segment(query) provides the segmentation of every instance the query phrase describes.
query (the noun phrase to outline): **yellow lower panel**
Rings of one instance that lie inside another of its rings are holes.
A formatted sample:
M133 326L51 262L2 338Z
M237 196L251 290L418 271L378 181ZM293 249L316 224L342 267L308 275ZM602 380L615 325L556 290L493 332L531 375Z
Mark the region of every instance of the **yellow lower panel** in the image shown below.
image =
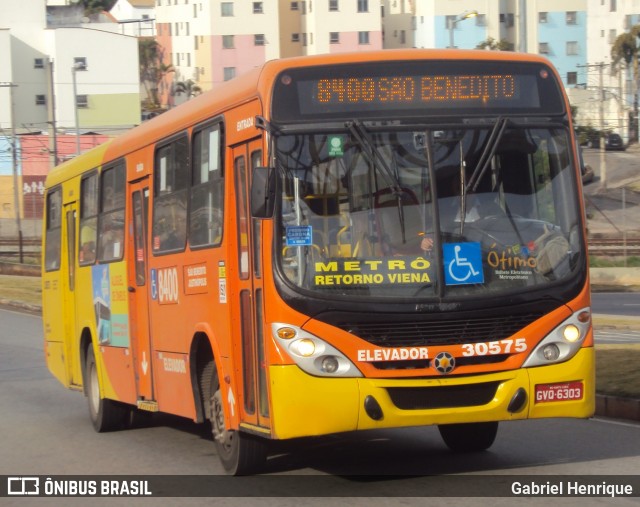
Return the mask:
M530 379L530 418L568 417L583 418L591 417L595 411L595 348L584 348L570 361L556 365L529 369ZM582 381L584 388L584 395L582 400L572 401L535 402L535 385L553 383L567 382Z
M270 372L273 406L273 425L274 437L280 439L320 435L358 430L472 422L516 420L531 417L590 417L594 410L594 357L593 348L581 350L572 360L558 365L465 377L441 377L429 379L332 379L313 377L304 373L297 366L271 366ZM496 381L499 385L494 396L489 402L479 406L420 409L398 409L391 400L388 389L395 388L432 388L468 386ZM535 403L535 384L567 382L582 381L584 385L584 398L578 401ZM376 399L384 416L379 420L374 420L365 412L364 401L368 395ZM521 388L527 392L527 403L515 414L508 411L507 407L516 393Z
M45 341L45 357L47 366L52 375L62 383L66 387L70 386L67 374L64 353L64 344L60 342Z

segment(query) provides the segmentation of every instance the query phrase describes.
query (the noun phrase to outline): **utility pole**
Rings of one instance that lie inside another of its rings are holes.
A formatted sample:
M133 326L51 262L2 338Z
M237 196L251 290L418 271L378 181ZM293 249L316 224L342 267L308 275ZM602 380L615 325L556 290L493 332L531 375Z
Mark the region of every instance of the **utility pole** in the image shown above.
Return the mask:
M599 124L600 128L599 141L600 167L600 178L601 182L600 187L604 191L607 187L607 183L606 174L607 170L606 166L605 147L605 137L604 130L605 126L604 111L605 89L604 91L603 72L605 64L603 61L596 64L577 65L578 68L597 68L599 72L599 82L597 92L599 107Z
M18 231L19 249L19 253L20 263L23 263L23 253L22 230L21 224L18 182L17 138L16 134L15 125L14 100L13 89L18 86L13 83L4 83L0 82L0 87L8 87L10 94L10 108L11 126L12 148L11 146L12 158L13 184L14 190L14 205L17 233Z
M48 122L51 126L51 133L49 136L49 141L51 161L51 168L55 167L59 162L58 156L57 139L56 105L55 100L55 95L53 74L54 70L54 60L47 58L47 87L49 95L47 102L48 112Z

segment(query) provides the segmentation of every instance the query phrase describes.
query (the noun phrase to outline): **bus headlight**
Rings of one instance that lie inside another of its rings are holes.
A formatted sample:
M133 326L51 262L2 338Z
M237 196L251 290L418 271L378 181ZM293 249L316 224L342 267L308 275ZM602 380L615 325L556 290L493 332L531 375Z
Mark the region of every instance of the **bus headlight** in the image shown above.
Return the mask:
M590 308L580 309L553 330L537 345L524 363L523 367L530 367L547 365L566 361L572 358L579 350L591 326Z
M356 367L344 354L322 339L298 327L280 323L272 323L272 334L278 343L302 370L311 375L327 377L362 377L361 373Z

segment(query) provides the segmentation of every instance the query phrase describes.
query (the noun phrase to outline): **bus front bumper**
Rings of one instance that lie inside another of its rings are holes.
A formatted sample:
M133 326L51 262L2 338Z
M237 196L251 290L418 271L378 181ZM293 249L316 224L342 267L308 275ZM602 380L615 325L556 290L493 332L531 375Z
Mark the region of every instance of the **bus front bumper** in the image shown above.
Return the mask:
M571 360L555 365L462 377L441 377L414 379L321 378L308 375L294 365L270 366L270 378L272 390L272 437L278 439L317 436L358 430L475 422L516 420L531 418L565 417L586 418L593 415L595 408L594 348L582 348Z

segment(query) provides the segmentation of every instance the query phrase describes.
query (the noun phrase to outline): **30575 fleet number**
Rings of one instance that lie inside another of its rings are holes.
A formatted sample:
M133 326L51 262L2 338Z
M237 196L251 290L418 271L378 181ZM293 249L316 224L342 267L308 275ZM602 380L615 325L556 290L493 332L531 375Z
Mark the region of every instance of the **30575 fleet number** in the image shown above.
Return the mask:
M527 350L527 344L525 338L518 338L514 339L509 339L498 341L486 342L482 342L471 344L466 344L462 345L463 352L462 353L463 356L479 356L505 354L515 352L519 353Z

